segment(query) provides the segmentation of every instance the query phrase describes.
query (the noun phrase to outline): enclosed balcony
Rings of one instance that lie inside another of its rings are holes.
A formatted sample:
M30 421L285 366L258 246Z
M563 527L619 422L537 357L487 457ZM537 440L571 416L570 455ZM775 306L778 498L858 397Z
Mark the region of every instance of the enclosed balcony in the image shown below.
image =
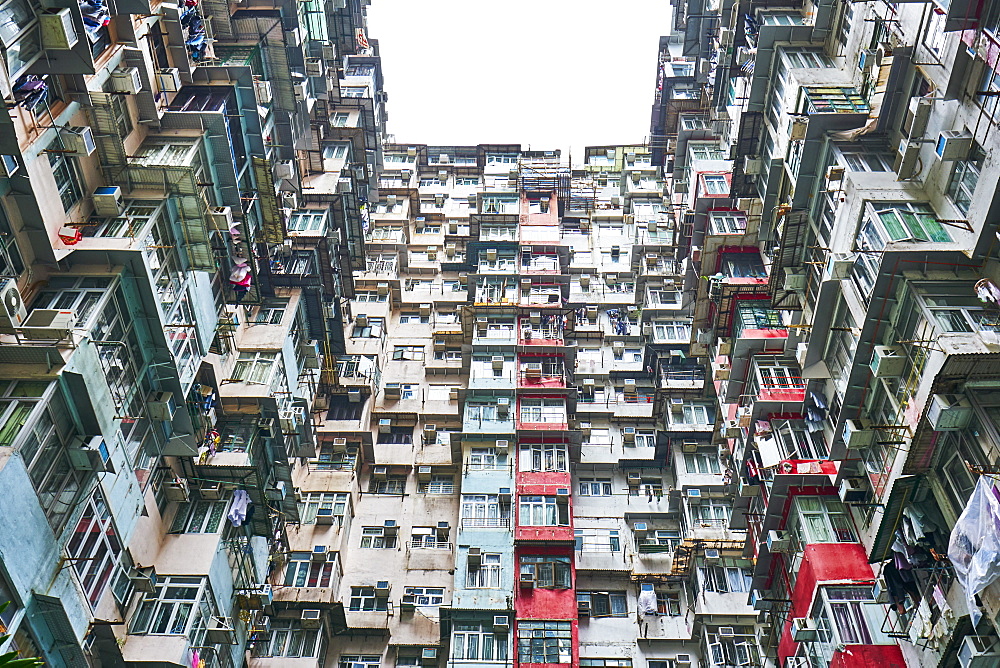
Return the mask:
M770 403L792 404L801 405L805 400L806 396L807 380L801 377L797 364L792 360L758 355L753 359L745 393L752 401ZM786 408L793 409L792 405Z
M519 317L519 337L518 341L519 345L542 346L562 346L564 342L564 333L566 322L566 316L559 314L547 314L540 311L532 312L526 317Z
M527 388L565 388L567 384L567 376L564 359L560 356L528 355L521 355L518 360L519 364L517 382L518 387Z

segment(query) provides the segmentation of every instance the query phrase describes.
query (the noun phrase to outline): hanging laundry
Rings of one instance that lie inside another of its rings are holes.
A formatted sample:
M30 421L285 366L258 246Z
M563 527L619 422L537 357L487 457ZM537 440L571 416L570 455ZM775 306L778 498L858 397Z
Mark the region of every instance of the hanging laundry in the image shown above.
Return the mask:
M248 508L251 504L249 495L245 490L239 489L234 493L231 507L228 516L232 526L237 527L241 526L247 519L248 515Z
M648 589L643 589L640 593L637 600L637 606L639 617L642 618L648 614L655 614L657 610L657 600L655 591Z

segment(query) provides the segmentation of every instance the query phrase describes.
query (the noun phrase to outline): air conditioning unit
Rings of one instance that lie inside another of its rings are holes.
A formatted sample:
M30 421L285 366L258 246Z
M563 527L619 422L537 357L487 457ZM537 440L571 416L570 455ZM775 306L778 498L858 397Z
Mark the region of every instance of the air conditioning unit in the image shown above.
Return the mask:
M358 314L355 318L355 325L359 327L368 327L368 316L365 314Z
M78 36L70 8L51 8L43 11L38 14L40 33L42 45L45 49L56 50L69 50L78 42Z
M806 289L807 279L805 272L786 269L783 280L783 288L785 291L796 292L801 292Z
M637 522L633 524L633 530L634 534L638 537L642 537L646 536L648 531L648 527L647 523L643 522Z
M387 536L395 536L398 532L399 527L397 521L389 519L384 521L383 528L383 534Z
M892 346L876 345L874 349L870 367L876 378L896 377L900 376L903 370L904 364L907 358L904 350L899 346Z
M754 610L763 611L771 610L774 606L774 602L770 600L767 600L763 592L758 589L753 589L750 594L749 600L749 604Z
M590 601L577 601L578 611L578 616L590 616L591 612L591 605Z
M690 488L686 490L685 495L688 498L702 498L702 494L700 488Z
M292 179L295 175L295 168L294 161L280 161L275 164L274 169L274 174L277 179Z
M20 327L27 317L27 310L15 280L10 279L5 281L0 289L0 302L2 302L2 308L0 308L0 331L5 330L11 330L16 327Z
M325 72L325 66L322 58L305 58L305 72L307 76L316 77L324 76Z
M568 488L558 488L556 494L556 499L557 503L562 504L568 504L570 496L570 492Z
M429 647L424 647L421 652L421 661L424 663L436 663L438 656L438 652L437 648Z
M168 501L175 502L186 502L190 500L189 485L186 479L180 479L178 480L172 480L166 483L163 488L164 494Z
M418 480L425 482L430 481L432 476L432 467L424 465L418 467Z
M700 443L697 441L687 440L683 440L681 446L682 452L687 453L694 453L698 450Z
M873 597L876 602L882 604L886 604L890 603L890 593L887 582L884 576L879 576L876 581L873 587Z
M501 487L498 492L498 501L502 504L509 504L512 499L512 493L511 488Z
M399 398L401 395L402 388L400 383L386 383L384 387L384 393L386 397L390 397Z
M351 389L347 391L348 403L360 403L362 398L362 393L360 389Z
M374 466L372 469L372 477L376 479L385 479L388 474L388 468L385 466Z
M625 427L621 429L622 438L624 443L634 443L635 441L636 431L634 427Z
M182 85L180 77L180 70L176 67L157 70L156 78L158 87L161 92L174 92L179 91Z
M533 573L519 573L519 586L523 588L533 588L535 585L535 578Z
M762 167L762 159L756 156L744 156L743 173L748 176L754 176L759 175Z
M711 548L707 548L704 552L704 561L705 565L715 565L719 563L721 559L721 552L719 549Z
M75 312L71 310L51 309L33 309L21 325L21 331L24 338L30 340L61 340L69 336L72 329L76 322Z
M309 84L307 79L299 81L293 81L292 85L294 98L296 102L305 102L309 97Z
M922 144L920 141L913 141L903 138L898 146L896 159L894 167L898 179L907 179L914 176Z
M630 487L635 487L641 484L641 474L638 472L629 472L627 475L627 482Z
M855 450L871 446L873 444L875 435L874 430L868 429L861 420L853 419L849 419L845 421L842 433L843 440L847 448Z
M70 465L76 470L115 473L114 467L110 458L110 453L103 436L96 436L91 438L77 437L67 451Z
M157 580L157 575L154 566L148 566L146 567L133 567L128 570L128 578L131 585L136 591L144 593L154 593Z
M831 253L827 259L826 270L826 275L828 279L835 280L843 280L848 278L855 263L854 259L846 254L835 253Z
M205 638L208 644L216 644L233 645L238 644L238 641L233 621L231 617L212 616L206 629Z
M692 658L690 654L676 654L674 660L675 668L690 668L693 664Z
M509 631L509 617L505 615L498 615L493 617L493 628L494 632L505 632Z
M260 609L272 605L273 601L273 590L270 584L260 584L248 590L249 607L253 609Z
M973 414L972 405L964 395L952 394L933 394L927 414L927 419L934 431L956 431L964 429L968 426Z
M329 549L327 545L314 545L311 554L311 561L316 562L326 562L329 558Z
M112 72L111 77L112 86L116 92L132 94L138 94L142 89L142 82L138 67L127 67L125 68L120 68Z
M808 117L802 116L797 116L792 118L789 124L789 141L801 141L806 139L808 129L809 121Z
M470 566L478 567L481 563L482 557L482 548L478 547L469 547L467 554L467 559Z
M589 287L591 279L591 276L588 274L581 274L579 278L579 283L581 287Z
M234 221L231 207L226 206L224 207L211 207L210 212L213 228L217 230L228 231L233 227Z
M847 503L860 503L864 502L870 489L866 481L862 478L846 478L841 481L839 488L839 495L842 502Z
M817 629L809 618L802 617L792 618L791 630L792 632L792 638L794 642L812 642L816 641L818 636Z
M717 635L721 637L735 637L735 629L732 627L718 627Z
M497 403L496 404L498 413L502 415L507 415L509 411L510 407L510 398L502 397L497 399Z
M994 636L976 635L969 635L964 637L957 653L958 662L962 668L994 668L1000 664L1000 643Z
M785 531L774 530L770 530L767 535L766 543L770 552L775 553L787 553L791 548L791 539L785 535Z
M542 363L528 363L525 368L525 374L527 378L532 378L536 379L541 377L542 373Z
M161 421L167 421L172 420L177 407L172 392L152 392L147 399L147 417L152 420Z
M322 611L318 609L307 609L302 610L300 622L303 629L316 629L320 628L322 620Z
M903 131L907 136L916 138L921 136L925 133L932 108L935 99L921 96L911 97L909 102L907 122L904 126Z
M950 161L963 160L967 159L972 148L973 137L968 131L942 131L935 146L935 154L941 161Z
M637 394L637 388L635 379L623 379L623 392L628 395L632 395Z
M509 441L505 439L495 440L495 449L500 452L507 452L509 445Z
M334 524L336 520L332 508L319 508L316 513L315 519L317 525L324 525L328 526Z
M119 186L103 186L95 189L92 196L94 206L95 214L101 217L118 217L123 212L122 191Z
M273 96L271 82L267 80L259 79L254 79L254 85L255 95L258 102L263 105L269 104L272 100Z

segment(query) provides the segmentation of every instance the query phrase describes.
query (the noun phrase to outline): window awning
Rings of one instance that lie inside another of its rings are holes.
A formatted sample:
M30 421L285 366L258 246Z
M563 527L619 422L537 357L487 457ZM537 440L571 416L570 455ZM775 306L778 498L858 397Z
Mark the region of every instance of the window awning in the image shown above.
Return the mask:
M895 533L899 526L903 515L903 511L912 501L922 476L916 475L905 475L895 479L883 509L882 521L878 528L869 556L869 563L874 563L882 561L888 558Z

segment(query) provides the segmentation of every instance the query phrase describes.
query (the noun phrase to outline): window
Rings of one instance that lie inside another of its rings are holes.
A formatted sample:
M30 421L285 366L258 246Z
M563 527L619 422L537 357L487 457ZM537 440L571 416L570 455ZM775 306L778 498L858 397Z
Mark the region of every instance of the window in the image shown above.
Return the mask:
M624 658L610 658L606 659L600 658L582 658L578 661L581 668L632 668L632 663L631 659Z
M799 495L793 498L796 514L793 518L796 522L801 533L800 541L807 544L818 543L856 542L857 538L850 518L840 500L832 497L816 497Z
M567 445L562 443L536 443L534 444L522 444L519 456L519 467L521 471L548 472L564 472L568 470L568 452Z
M326 210L299 210L293 212L289 218L288 225L288 230L298 232L323 232L326 230L327 214ZM385 301L385 295L382 300L374 300L377 301ZM355 298L357 301L357 292Z
M519 525L524 526L564 526L569 524L568 509L568 503L558 503L555 496L519 496Z
M406 476L391 476L384 479L372 479L369 486L369 493L378 494L397 495L401 495L405 494Z
M590 615L593 617L604 617L609 616L622 617L627 616L626 596L625 592L577 592L577 599L578 603L590 603Z
M688 453L684 454L686 472L692 474L721 474L721 470L718 455L714 452L699 452L697 453Z
M346 86L341 88L341 93L342 97L351 98L363 98L368 96L368 88L365 86Z
M470 565L467 571L466 588L486 588L497 589L501 587L500 581L501 569L501 554L481 554L480 564L477 566Z
M911 283L917 296L917 303L940 333L991 331L997 331L1000 327L995 325L997 318L983 308L984 304L975 296L975 288L971 281L953 281L949 282Z
M338 664L338 668L379 668L381 657L380 655L341 655Z
M433 475L430 481L421 483L418 488L418 492L426 494L437 495L444 495L453 494L455 491L454 476L450 475Z
M874 601L872 586L820 586L810 614L816 624L820 643L827 646L826 651L830 652L832 645L859 645L892 644L897 642L881 631L886 613L884 606Z
M107 96L113 118L120 138L125 139L132 132L133 128L132 121L126 100L126 96L113 94ZM115 93L113 82L109 80L104 87L104 91L108 93Z
M680 607L680 593L676 592L656 591L657 605L657 610L655 614L669 616L680 616L681 612Z
M952 200L957 208L964 214L968 214L978 181L985 156L982 150L978 145L974 145L968 159L955 162L947 189L948 195Z
M404 590L404 595L411 595L415 597L415 604L422 606L439 606L443 604L444 600L444 588L415 587L406 587Z
M255 655L260 656L298 658L311 658L319 656L320 634L319 629L302 629L298 619L278 618L272 618L270 640L257 644L262 646L255 647Z
M453 626L451 649L451 658L455 660L507 661L508 652L508 640L506 635L499 635L494 633L491 626L476 624L456 623Z
M708 195L728 195L730 190L728 181L725 175L721 174L703 174L702 177L705 187L705 193Z
M519 573L524 574L534 574L535 587L548 588L567 589L571 587L571 577L570 558L558 556L521 556Z
M823 53L822 49L814 48L783 48L782 50L786 66L790 69L813 68L811 69L833 67L833 61Z
M254 318L254 324L266 324L277 325L281 323L288 305L288 300L267 300L258 308Z
M376 597L376 592L374 587L368 586L362 586L358 587L351 587L351 593L349 601L349 611L386 611L388 608L388 598Z
M464 527L490 527L509 526L510 504L500 504L497 495L467 495L462 495L462 521Z
M726 634L722 635L719 631L722 627L709 627L705 638L708 648L706 659L710 658L713 666L725 667L736 666L745 667L761 665L756 637L752 626L734 626L727 628Z
M547 423L566 423L566 409L564 401L560 399L534 398L521 399L520 410L520 422Z
M691 157L696 160L726 160L728 157L721 147L717 144L708 142L689 142L688 145Z
M365 325L355 324L352 330L351 338L380 338L385 328L385 320L381 317L368 317Z
M195 501L179 505L171 531L173 533L215 533L219 531L222 521L225 517L228 506L228 501Z
M96 605L105 589L120 558L122 547L108 507L100 490L95 490L94 494L86 504L84 512L67 547L67 552L89 601L92 606Z
M704 566L699 568L699 580L705 592L728 593L749 592L751 588L752 576L752 571L748 568L733 566Z
M413 430L412 427L403 426L397 427L390 427L390 432L380 432L377 439L377 444L408 444L412 443Z
M67 214L82 198L82 190L81 179L75 158L59 151L46 154L54 176L58 191L64 210Z
M479 186L479 177L456 177L456 186Z
M279 365L279 354L263 352L241 352L231 375L232 380L249 384L255 384L270 385L272 380Z
M581 478L578 484L578 488L580 496L612 496L612 484L610 479L602 478Z
M660 341L682 341L686 342L690 340L691 330L691 322L670 320L672 321L653 321L653 328L654 339Z
M322 509L331 511L338 524L342 524L348 505L348 493L344 492L337 493L329 492L304 492L299 505L300 518L303 524L315 524L318 510Z
M423 346L409 345L398 345L393 348L392 360L417 361L423 361L425 357L425 349Z
M334 562L330 561L318 562L313 560L310 552L292 552L289 556L289 560L286 568L285 577L283 582L284 586L303 587L320 587L325 588L331 586L334 566Z
M472 448L470 452L469 465L469 470L488 470L498 468L498 456L494 448Z
M5 209L0 205L0 275L9 276L16 276L24 270L24 262L20 252L7 215Z
M192 626L193 619L200 614L199 603L202 599L212 600L205 578L196 577L162 576L158 578L153 593L146 594L133 618L129 633L136 634L179 635L187 635Z
M548 621L520 620L517 625L518 658L521 663L572 663L572 635L570 622L556 621Z
M314 470L325 471L352 471L356 468L357 460L357 445L350 451L337 447L330 441L321 441L317 444L318 448L317 458L310 461L310 465Z
M396 548L397 539L395 534L385 536L383 527L363 527L360 548Z
M616 552L621 550L621 544L618 530L594 528L587 529L575 529L574 533L575 539L575 549L578 551L597 552Z
M349 117L349 112L335 112L330 118L330 122L332 127L346 127Z
M731 508L729 504L721 500L715 499L701 498L703 499L688 499L688 506L692 523L706 527L717 526L727 526L730 518Z
M429 315L421 315L418 313L405 312L400 314L399 324L425 324L429 323Z

